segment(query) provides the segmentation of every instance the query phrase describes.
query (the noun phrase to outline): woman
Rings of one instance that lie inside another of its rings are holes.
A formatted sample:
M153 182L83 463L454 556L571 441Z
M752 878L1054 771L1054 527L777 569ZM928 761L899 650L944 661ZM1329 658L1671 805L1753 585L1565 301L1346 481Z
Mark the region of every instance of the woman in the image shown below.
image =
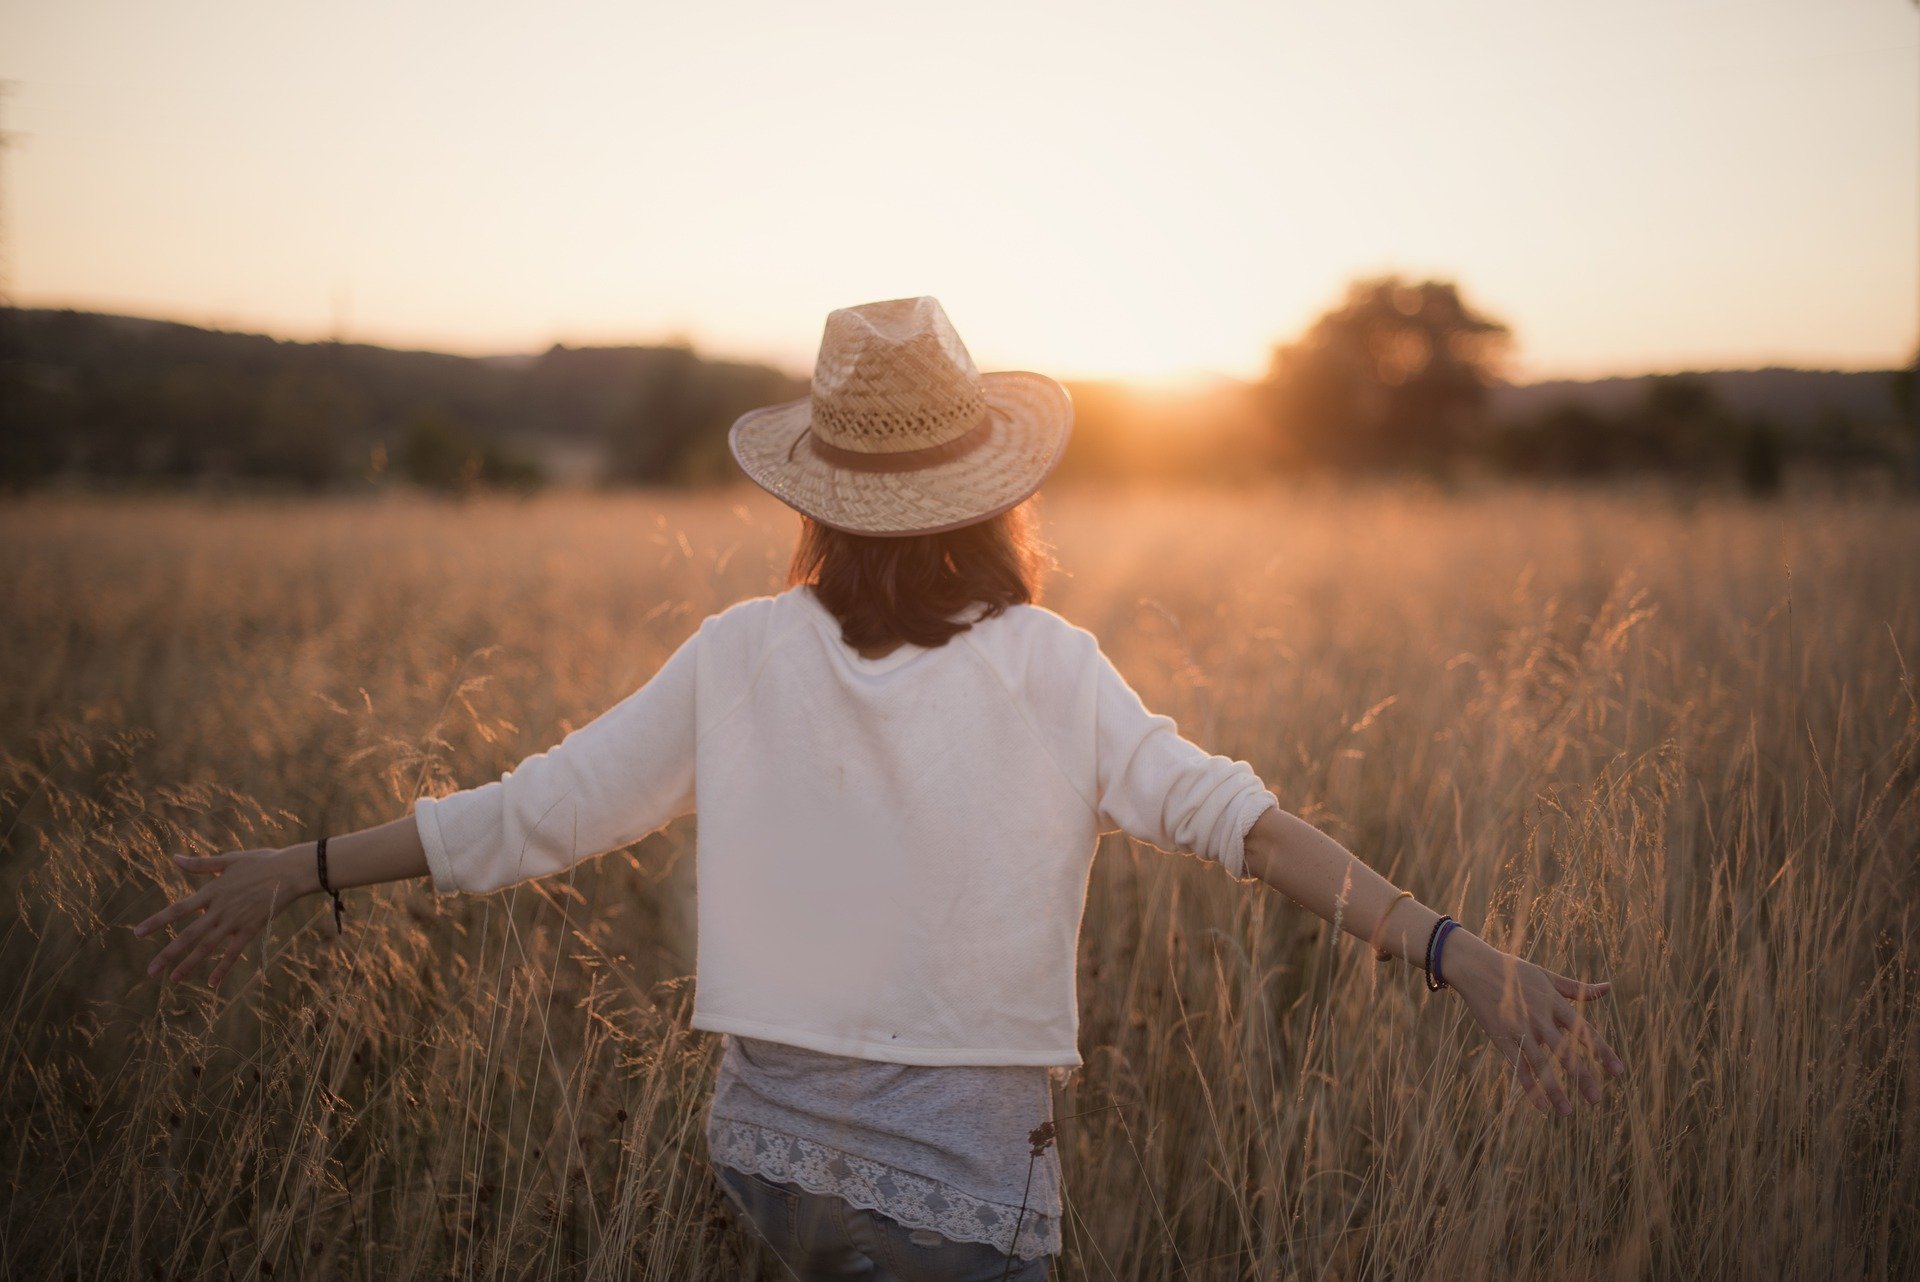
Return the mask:
M800 1278L1043 1278L1060 1242L1059 1166L1051 1137L1050 1073L1078 1065L1074 952L1097 835L1110 830L1217 862L1236 879L1262 881L1459 992L1542 1111L1571 1112L1570 1087L1597 1102L1603 1074L1623 1065L1574 1007L1605 992L1503 953L1395 888L1324 834L1285 812L1246 762L1207 754L1146 708L1085 631L1037 604L1039 557L1024 503L1059 460L1072 424L1066 389L1035 373L981 373L931 297L843 308L829 316L809 397L745 414L729 438L742 470L804 517L788 588L712 614L638 692L491 784L416 804L411 816L322 842L178 861L215 879L138 926L140 935L196 914L150 965L180 981L211 960L216 985L275 913L303 897L426 876L438 893L487 893L626 845L697 809L697 985L692 1024L727 1039L706 1129L715 1176L738 1213Z

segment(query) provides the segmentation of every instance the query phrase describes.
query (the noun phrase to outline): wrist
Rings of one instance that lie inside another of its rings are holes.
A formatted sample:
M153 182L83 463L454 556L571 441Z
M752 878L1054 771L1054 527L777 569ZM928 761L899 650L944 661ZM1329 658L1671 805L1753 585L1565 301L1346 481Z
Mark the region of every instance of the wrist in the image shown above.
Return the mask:
M291 889L293 898L301 898L322 893L318 875L316 843L311 840L278 849L276 855L283 884Z
M1497 973L1503 952L1462 926L1456 926L1448 932L1441 954L1439 976L1448 986L1457 988L1470 986L1487 976Z

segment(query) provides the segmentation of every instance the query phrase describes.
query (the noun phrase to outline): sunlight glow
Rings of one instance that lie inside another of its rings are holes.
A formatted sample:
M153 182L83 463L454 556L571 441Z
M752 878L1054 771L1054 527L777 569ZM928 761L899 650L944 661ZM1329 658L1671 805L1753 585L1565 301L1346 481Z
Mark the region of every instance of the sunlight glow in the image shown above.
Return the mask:
M123 4L97 0L19 0L0 15L9 99L8 248L19 302L134 312L281 333L485 353L684 337L715 353L809 367L826 311L856 302L928 293L941 297L983 368L1036 368L1065 377L1261 371L1273 341L1293 336L1361 274L1440 275L1516 330L1516 374L1539 376L1770 362L1881 367L1904 359L1915 336L1917 14L1908 4L1538 6L1503 0L1455 5L997 3L940 8L879 3L654 5L473 3Z

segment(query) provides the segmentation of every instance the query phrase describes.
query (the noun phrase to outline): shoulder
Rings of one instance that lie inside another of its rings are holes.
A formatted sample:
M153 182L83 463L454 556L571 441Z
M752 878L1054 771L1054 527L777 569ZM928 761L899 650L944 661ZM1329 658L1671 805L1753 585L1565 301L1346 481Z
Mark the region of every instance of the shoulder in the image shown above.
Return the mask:
M960 635L991 673L1032 734L1075 785L1083 799L1089 795L1086 785L1100 693L1099 648L1093 633L1046 607L1023 603L982 621Z
M1002 614L982 620L962 635L979 652L1004 673L1037 676L1086 666L1099 651L1094 634L1047 607L1030 603L1010 605Z
M718 649L737 655L763 651L783 634L800 623L811 603L800 595L802 589L792 588L777 594L765 594L742 599L706 616L697 631L703 648Z
M1022 603L1008 607L1003 616L1012 622L1013 628L1031 638L1051 640L1079 637L1092 638L1092 633L1047 607L1036 603Z

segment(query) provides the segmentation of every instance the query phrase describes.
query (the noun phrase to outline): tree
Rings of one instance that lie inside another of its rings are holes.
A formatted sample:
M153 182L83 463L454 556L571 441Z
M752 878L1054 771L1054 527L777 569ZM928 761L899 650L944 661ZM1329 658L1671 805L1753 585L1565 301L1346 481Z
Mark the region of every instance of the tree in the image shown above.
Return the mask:
M1780 431L1772 421L1763 417L1755 417L1748 421L1741 444L1740 471L1742 486L1751 495L1758 497L1772 497L1781 491L1784 479L1784 449Z
M538 488L545 479L537 464L477 435L435 406L422 406L412 415L393 454L393 464L401 476L422 487L449 492L467 492L483 487L509 488L525 492Z
M427 488L449 490L461 488L478 479L479 447L471 433L436 407L422 406L411 416L393 453L393 463L398 473L414 484Z
M714 430L723 416L717 384L704 362L688 345L661 348L636 379L636 391L627 413L612 425L609 453L609 472L618 479L657 484L669 481L681 455L698 433Z
M1353 282L1340 306L1322 315L1299 340L1276 349L1261 389L1287 455L1297 462L1363 469L1417 468L1442 470L1468 442L1484 411L1489 386L1496 380L1512 336L1508 326L1467 306L1453 282L1429 280L1414 284L1393 275Z
M1647 379L1638 414L1630 417L1627 424L1636 463L1697 478L1739 452L1741 432L1732 413L1711 384L1698 374L1656 375Z
M699 484L730 478L735 472L726 440L734 419L751 409L805 395L807 386L769 367L703 359L686 345L653 349L634 377L632 397L625 411L611 423L608 438L608 475L615 480L648 484Z
M1610 412L1573 399L1561 400L1527 419L1505 424L1492 442L1490 458L1528 474L1591 477L1660 473L1697 483L1716 476L1724 479L1735 474L1752 493L1777 491L1785 461L1785 443L1774 423L1739 417L1706 377L1690 373L1647 377L1636 402Z

